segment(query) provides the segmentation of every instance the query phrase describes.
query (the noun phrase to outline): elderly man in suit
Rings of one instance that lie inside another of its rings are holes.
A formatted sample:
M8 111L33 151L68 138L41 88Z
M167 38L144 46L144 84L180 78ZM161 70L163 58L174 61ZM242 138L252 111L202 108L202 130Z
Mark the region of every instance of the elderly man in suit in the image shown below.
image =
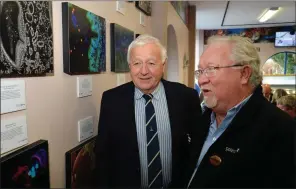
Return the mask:
M249 39L237 36L216 36L209 39L208 46L200 58L199 68L195 73L204 96L204 102L207 108L202 116L205 124L198 128L200 134L191 141L196 150L187 173L188 182L186 183L186 187L191 188L219 188L223 187L230 188L259 188L266 187L270 188L281 187L295 188L295 135L296 123L289 116L273 105L262 95L260 61L259 56L255 48Z
M98 187L113 188L155 188L168 187L173 179L176 186L182 181L183 175L183 169L188 161L191 142L196 136L195 131L198 126L201 115L200 101L196 91L181 84L167 81L162 79L167 57L166 49L161 44L158 39L148 35L141 35L129 45L127 58L129 65L132 80L133 81L104 92L102 97L96 149L98 182Z

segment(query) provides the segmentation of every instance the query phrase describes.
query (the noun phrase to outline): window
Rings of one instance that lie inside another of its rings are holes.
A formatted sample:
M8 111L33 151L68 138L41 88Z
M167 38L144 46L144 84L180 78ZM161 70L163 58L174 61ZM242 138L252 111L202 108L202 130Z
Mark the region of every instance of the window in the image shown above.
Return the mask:
M277 53L271 56L264 64L262 68L264 76L265 75L296 75L296 53L294 52L290 52L286 51L288 52L283 52Z

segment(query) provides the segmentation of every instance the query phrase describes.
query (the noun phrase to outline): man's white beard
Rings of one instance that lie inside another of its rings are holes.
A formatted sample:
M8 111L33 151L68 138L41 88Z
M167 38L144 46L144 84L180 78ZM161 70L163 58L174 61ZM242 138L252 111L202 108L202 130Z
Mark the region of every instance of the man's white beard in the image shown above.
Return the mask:
M214 108L217 104L217 99L215 95L209 97L208 96L204 96L204 101L205 105L209 108Z

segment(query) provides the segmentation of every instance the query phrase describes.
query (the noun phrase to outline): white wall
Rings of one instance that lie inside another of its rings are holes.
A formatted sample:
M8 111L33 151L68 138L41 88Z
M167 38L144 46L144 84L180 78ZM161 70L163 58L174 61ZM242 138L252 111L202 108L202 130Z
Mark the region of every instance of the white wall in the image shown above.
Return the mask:
M179 81L179 61L178 57L179 57L178 53L177 38L175 30L172 25L169 25L167 30L167 53L168 57L167 70L167 80L177 82Z

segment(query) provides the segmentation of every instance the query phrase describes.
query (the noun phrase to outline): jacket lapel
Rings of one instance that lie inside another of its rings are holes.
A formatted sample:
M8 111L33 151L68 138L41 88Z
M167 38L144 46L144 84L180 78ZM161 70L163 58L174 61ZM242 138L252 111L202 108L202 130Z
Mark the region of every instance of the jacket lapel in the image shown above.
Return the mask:
M133 82L131 82L126 86L127 88L125 95L127 95L123 98L125 101L125 113L127 117L127 126L125 129L127 134L130 138L132 142L131 144L131 148L135 150L136 153L139 153L138 147L137 136L137 132L135 119L135 115L134 98L134 94L135 88Z
M253 116L254 118L258 108L255 107L261 107L262 99L263 98L265 98L260 94L262 94L262 90L261 87L258 87L248 101L240 110L237 114L232 121L229 126L221 136L222 138L231 133L235 132L239 129L241 129L251 124L253 120L252 119Z
M172 162L174 162L174 157L175 151L174 146L176 146L175 142L177 141L173 140L178 133L177 127L178 123L178 115L179 117L177 110L178 112L178 103L175 98L174 93L171 88L168 81L164 80L162 80L163 86L164 86L167 103L169 116L170 124L171 128L172 144Z

